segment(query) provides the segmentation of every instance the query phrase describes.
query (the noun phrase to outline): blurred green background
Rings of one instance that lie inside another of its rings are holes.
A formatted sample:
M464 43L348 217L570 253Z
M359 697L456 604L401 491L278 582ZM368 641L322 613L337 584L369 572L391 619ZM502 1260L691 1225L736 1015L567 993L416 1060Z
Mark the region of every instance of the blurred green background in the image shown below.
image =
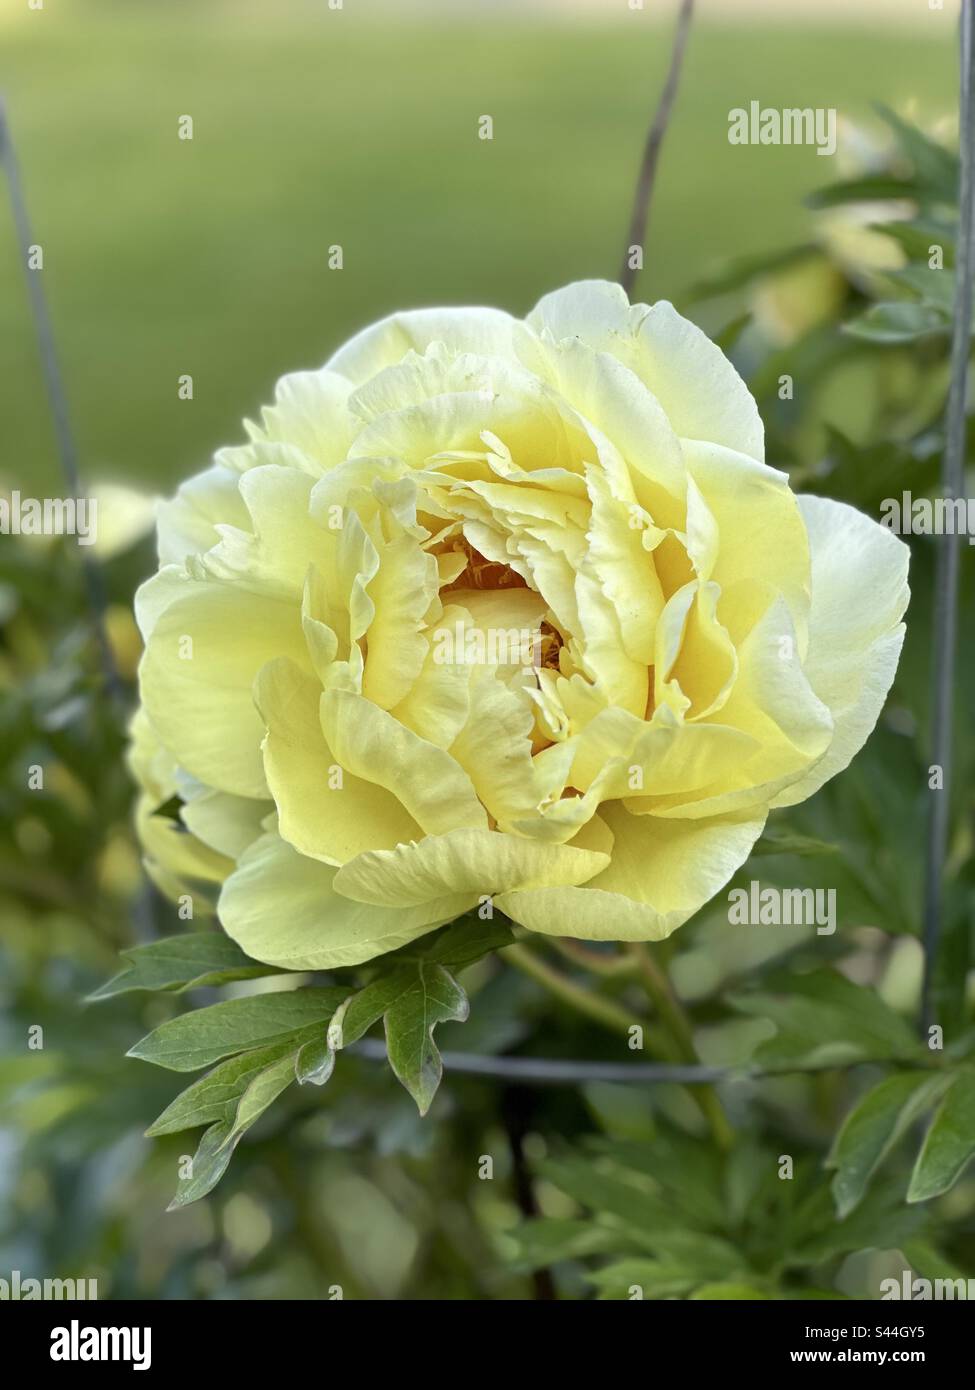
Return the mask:
M283 372L318 365L354 330L393 309L433 303L490 303L524 314L542 293L572 279L617 274L644 134L666 70L675 4L630 12L624 1L486 9L463 0L435 7L353 0L332 11L324 0L225 3L220 0L49 0L40 12L12 2L0 14L0 78L22 167L86 472L169 489L242 431ZM728 111L756 99L768 106L831 106L861 122L878 99L928 122L954 110L954 21L947 10L908 30L884 22L856 28L845 0L821 4L818 25L801 10L735 23L739 6L703 1L698 8L679 101L660 169L640 298L681 300L686 287L728 256L766 251L804 238L811 223L801 197L835 177L835 162L807 148L728 146ZM28 469L41 489L57 478L57 464L9 216L0 213L0 367L4 453L0 473ZM481 114L494 117L494 141L476 138ZM192 402L176 398L182 373L195 378ZM177 139L178 117L193 116L194 140ZM344 248L344 270L328 271L328 247Z

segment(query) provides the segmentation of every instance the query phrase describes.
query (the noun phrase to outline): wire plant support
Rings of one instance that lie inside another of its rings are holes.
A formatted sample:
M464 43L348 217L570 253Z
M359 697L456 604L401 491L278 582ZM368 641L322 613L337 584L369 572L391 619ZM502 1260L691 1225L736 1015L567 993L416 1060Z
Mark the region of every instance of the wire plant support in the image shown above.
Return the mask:
M924 974L922 988L921 1029L924 1034L937 1022L935 996L936 969L944 915L944 877L949 845L953 750L953 695L959 607L960 534L945 534L937 539L932 651L931 762L942 770L942 787L931 794L927 830L923 914ZM942 497L947 501L963 497L967 426L966 409L975 262L975 205L975 20L972 0L962 0L960 27L960 73L959 138L960 154L959 227L949 383L941 482Z

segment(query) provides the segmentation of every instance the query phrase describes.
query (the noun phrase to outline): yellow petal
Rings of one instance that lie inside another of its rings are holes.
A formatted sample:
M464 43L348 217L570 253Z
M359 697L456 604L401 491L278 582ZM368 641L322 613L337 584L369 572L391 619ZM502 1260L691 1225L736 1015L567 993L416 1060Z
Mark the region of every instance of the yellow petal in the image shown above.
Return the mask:
M638 353L634 368L664 409L672 427L682 439L710 441L762 461L764 457L764 430L754 398L727 357L696 325L679 315L668 301L659 301L646 311L637 333Z
M267 783L278 809L280 835L302 853L337 866L367 848L389 847L422 835L422 829L390 792L341 768L323 736L319 714L322 691L319 682L289 660L272 661L260 671L255 686L255 700L268 729L263 748Z
M720 586L721 594L718 615L737 646L742 641L757 615L750 600L755 596L755 584L770 585L786 599L798 635L800 657L806 652L811 570L808 539L796 498L789 487L788 476L744 455L718 445L684 442L684 458L717 528L718 550L708 577Z
M845 504L826 499L805 496L798 499L808 531L812 556L812 599L808 653L804 671L817 695L829 707L835 727L830 747L807 776L793 783L773 801L773 805L792 805L811 795L827 780L845 768L873 730L895 674L905 631L900 621L909 600L908 584L909 547L891 532Z
M536 932L595 940L658 940L668 936L720 890L745 860L764 825L765 811L708 821L660 821L653 817L633 817L616 804L603 807L603 816L615 837L611 865L582 887L548 887L504 893L494 903L513 920Z
M549 845L496 831L463 829L425 838L418 843L362 854L342 867L335 879L336 890L361 902L381 905L429 903L449 894L468 895L471 905L483 896L494 896L515 888L557 883L576 884L585 882L609 863L606 853L563 845Z
M347 404L351 388L348 380L342 375L324 368L318 371L297 372L282 377L276 385L274 405L263 410L261 427L250 426L251 438L257 441L279 442L301 451L319 472L332 468L346 456L353 433L353 423Z
M298 605L256 593L234 584L190 582L188 595L168 605L154 626L140 668L142 698L149 717L169 751L190 774L215 789L245 797L268 797L260 747L265 729L252 699L254 677L266 662L282 654L308 667Z
M390 791L427 833L438 833L461 826L487 826L487 817L468 775L448 752L421 738L390 715L362 697L348 691L332 690L324 692L321 702L321 720L325 738L338 763L351 774Z
M333 891L336 869L300 854L274 833L265 835L245 852L233 873L225 881L218 904L218 916L228 934L254 959L292 970L328 969L354 965L403 946L461 914L471 905L468 897L454 896L414 908L365 906Z
M334 354L326 365L331 371L338 372L355 384L366 382L380 371L399 362L410 350L422 354L431 343L442 343L452 352L473 352L487 356L511 357L511 334L514 321L502 310L483 308L433 308L393 314L361 331Z

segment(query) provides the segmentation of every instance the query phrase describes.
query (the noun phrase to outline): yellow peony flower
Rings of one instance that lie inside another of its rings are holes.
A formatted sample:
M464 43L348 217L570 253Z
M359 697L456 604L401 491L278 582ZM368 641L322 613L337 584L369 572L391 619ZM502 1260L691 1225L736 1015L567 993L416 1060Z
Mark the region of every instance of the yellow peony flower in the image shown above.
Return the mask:
M617 285L586 281L545 296L523 323L493 309L434 309L394 315L353 337L322 370L285 376L246 445L226 449L159 511L160 570L138 592L144 725L171 763L192 850L227 866L217 911L226 931L254 958L294 969L352 965L411 941L490 897L501 912L534 931L593 939L644 940L664 938L713 896L745 860L771 808L800 802L847 765L873 728L897 667L908 595L906 545L847 505L792 494L786 476L763 463L763 428L753 398L723 353L667 303L631 306Z

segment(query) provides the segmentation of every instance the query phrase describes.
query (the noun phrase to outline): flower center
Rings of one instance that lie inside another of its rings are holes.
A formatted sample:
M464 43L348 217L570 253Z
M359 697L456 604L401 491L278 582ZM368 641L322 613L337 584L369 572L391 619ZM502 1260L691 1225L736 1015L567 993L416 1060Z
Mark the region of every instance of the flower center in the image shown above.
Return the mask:
M526 581L509 566L487 559L462 536L453 547L467 556L467 563L460 575L441 591L447 593L472 589L493 591L516 588L528 588Z

